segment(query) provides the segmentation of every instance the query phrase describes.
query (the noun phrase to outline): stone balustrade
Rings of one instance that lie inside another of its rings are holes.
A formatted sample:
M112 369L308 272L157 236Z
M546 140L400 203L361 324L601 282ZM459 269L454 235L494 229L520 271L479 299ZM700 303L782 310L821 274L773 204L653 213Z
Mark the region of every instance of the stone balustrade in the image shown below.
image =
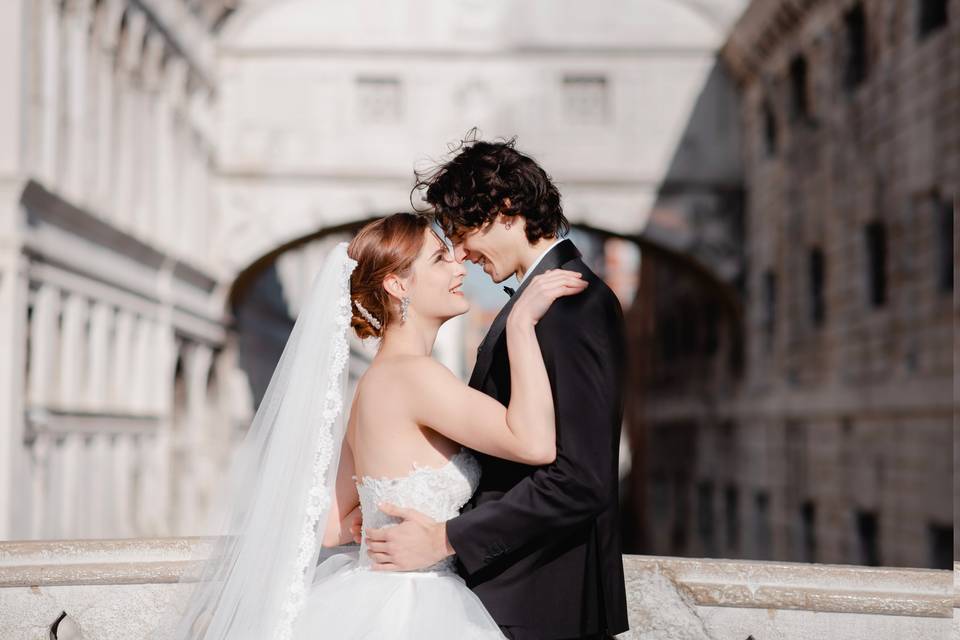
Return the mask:
M960 636L960 626L952 622L953 610L960 605L958 585L950 571L628 555L624 557L632 630L622 638L678 640L805 640L828 637L832 640L935 639ZM56 624L56 637L89 640L143 638L186 585L177 584L178 575L207 550L209 538L156 538L150 539L83 540L0 542L0 639L32 640L49 639L51 627Z

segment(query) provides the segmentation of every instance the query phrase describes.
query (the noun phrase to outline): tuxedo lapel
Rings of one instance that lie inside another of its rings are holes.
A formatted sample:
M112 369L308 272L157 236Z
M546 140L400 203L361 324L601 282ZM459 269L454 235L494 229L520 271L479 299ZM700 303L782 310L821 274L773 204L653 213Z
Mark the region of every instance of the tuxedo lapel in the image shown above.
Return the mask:
M478 349L476 362L469 383L470 387L480 390L491 367L494 349L504 330L512 306L535 276L551 269L555 269L572 260L582 256L570 239L565 239L553 247L524 279L514 294L503 307L496 317Z

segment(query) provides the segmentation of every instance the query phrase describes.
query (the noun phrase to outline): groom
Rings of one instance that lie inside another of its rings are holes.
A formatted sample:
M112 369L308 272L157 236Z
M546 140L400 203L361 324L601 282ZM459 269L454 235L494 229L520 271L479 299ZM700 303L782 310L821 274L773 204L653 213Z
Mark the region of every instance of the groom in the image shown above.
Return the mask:
M625 344L622 312L616 296L583 262L571 240L559 238L570 229L561 209L559 193L542 167L508 143L469 141L453 159L420 183L439 223L453 243L457 259L474 261L498 284L515 274L520 282L518 293L538 274L557 267L580 272L590 285L582 294L557 299L535 328L553 391L557 432L557 459L545 466L528 466L474 452L483 469L479 487L461 515L441 524L416 511L385 504L381 509L404 520L392 527L368 531L368 543L378 549L377 570L411 570L427 567L455 552L460 573L507 635L515 639L607 638L628 629L618 510L618 453L622 414ZM508 405L510 396L510 377L505 326L513 298L502 309L479 348L469 385Z

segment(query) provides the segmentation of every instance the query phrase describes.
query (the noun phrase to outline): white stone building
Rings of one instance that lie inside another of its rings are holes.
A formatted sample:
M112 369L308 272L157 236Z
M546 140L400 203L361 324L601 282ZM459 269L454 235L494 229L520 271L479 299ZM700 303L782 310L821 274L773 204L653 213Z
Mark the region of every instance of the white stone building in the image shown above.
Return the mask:
M473 125L487 137L515 135L557 178L573 223L628 237L640 234L722 43L744 0L612 0L603 3L442 0L331 2L312 0L9 0L0 5L0 309L0 506L0 539L167 535L197 532L217 476L253 410L249 372L273 368L268 354L252 365L242 362L234 305L265 270L276 269L289 313L321 253L311 241L350 230L371 217L408 208L414 167L438 158ZM455 327L438 350L458 368Z

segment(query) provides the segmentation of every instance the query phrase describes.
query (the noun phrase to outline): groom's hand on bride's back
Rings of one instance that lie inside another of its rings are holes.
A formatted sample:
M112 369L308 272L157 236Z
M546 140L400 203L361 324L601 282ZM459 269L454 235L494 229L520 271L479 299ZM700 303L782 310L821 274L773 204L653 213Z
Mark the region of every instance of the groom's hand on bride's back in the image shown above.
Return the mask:
M427 568L455 553L446 537L446 523L435 521L417 510L398 507L388 503L378 505L385 514L402 519L398 524L378 529L368 529L366 533L367 553L374 563L372 570L393 571L409 571Z

